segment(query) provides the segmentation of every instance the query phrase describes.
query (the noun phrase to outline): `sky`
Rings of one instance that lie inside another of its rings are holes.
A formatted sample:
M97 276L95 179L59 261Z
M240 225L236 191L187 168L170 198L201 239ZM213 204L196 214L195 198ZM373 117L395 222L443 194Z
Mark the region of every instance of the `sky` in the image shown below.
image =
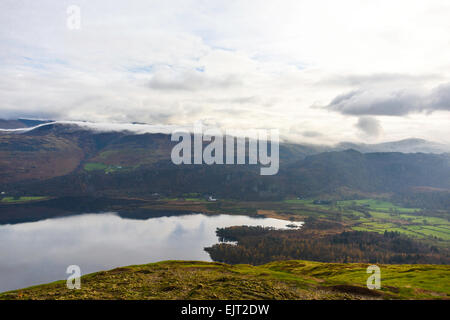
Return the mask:
M206 1L132 1L100 0L92 1L1 0L0 5L0 118L12 119L19 118L89 121L105 123L125 123L134 122L174 126L191 124L198 121L226 129L276 128L284 139L300 142L329 144L344 141L375 143L415 137L448 144L450 134L450 2L446 0L417 1L413 0L269 1L248 0Z

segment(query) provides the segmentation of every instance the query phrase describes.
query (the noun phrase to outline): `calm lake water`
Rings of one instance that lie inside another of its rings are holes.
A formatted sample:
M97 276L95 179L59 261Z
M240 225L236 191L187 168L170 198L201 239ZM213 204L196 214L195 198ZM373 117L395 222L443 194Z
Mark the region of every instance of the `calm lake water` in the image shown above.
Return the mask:
M215 228L239 225L259 226L269 226L277 228L285 228L289 221L267 218L254 218L246 216L226 215L209 216L202 214L179 215L138 220L123 218L113 213L104 213L100 214L88 214L10 225L0 225L0 292L11 290L67 278L66 270L69 265L78 265L81 269L82 274L128 265L141 264L163 260L195 260L212 261L203 248L218 242Z

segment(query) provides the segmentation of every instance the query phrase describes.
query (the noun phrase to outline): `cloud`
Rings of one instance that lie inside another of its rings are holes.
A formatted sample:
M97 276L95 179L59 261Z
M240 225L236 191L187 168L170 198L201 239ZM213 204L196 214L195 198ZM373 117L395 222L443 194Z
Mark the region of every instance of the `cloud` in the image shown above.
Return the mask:
M371 117L360 117L357 122L355 126L360 130L366 135L370 137L378 137L382 132L382 127L380 123L380 121L375 118Z
M301 135L305 137L312 138L319 137L323 135L322 133L315 131L304 131L300 133L302 134Z
M173 73L167 72L159 72L153 75L152 79L150 80L148 84L150 88L158 90L183 90L192 91L214 89L227 89L235 86L242 85L241 80L235 75L230 74L218 76L210 76L198 71L188 71L176 74Z
M373 74L359 74L333 75L320 81L321 84L341 86L345 85L356 86L365 86L383 84L389 83L391 85L414 85L418 83L422 83L426 81L442 80L442 75L436 73L434 74L424 74L416 75L412 74L392 73L377 73Z
M433 89L431 93L427 98L426 102L436 110L446 110L450 111L450 83L448 83L439 86Z
M179 1L155 1L135 0L132 4L116 0L79 1L81 12L81 30L67 29L67 6L73 4L70 0L29 2L6 0L0 2L0 118L48 118L56 120L83 120L101 122L142 122L155 124L182 125L205 119L231 128L280 128L280 134L289 134L298 141L318 141L326 143L365 138L354 125L354 118L346 115L399 115L383 120L383 129L387 136L400 139L415 136L431 140L442 140L449 136L448 120L439 112L428 113L434 110L448 110L448 87L436 85L450 80L450 47L448 39L450 5L438 0L420 1L409 0L366 2L347 0L342 2L322 0L312 1L214 1L193 0ZM330 103L329 108L312 108ZM288 132L291 127L299 128L297 132Z
M392 88L388 86L375 86L358 89L337 96L325 107L331 110L336 111L348 115L376 115L399 116L415 113L425 112L430 113L439 110L445 110L450 111L450 83L446 83L427 91L418 87L410 87L402 89Z

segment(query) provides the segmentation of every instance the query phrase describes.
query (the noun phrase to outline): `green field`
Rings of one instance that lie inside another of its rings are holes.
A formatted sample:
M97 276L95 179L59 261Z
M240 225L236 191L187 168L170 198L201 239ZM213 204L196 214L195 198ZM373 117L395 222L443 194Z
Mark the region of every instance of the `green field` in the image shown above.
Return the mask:
M423 214L419 209L404 208L394 205L390 202L373 200L361 200L360 204L368 204L370 218L361 213L353 211L352 214L359 216L358 222L353 227L354 230L363 231L370 231L382 233L386 231L392 232L393 231L399 232L412 237L422 239L436 240L441 242L448 247L450 243L445 243L450 241L450 220ZM340 201L339 204L343 206L345 211L345 205L351 205L352 201Z
M280 210L287 211L303 216L335 220L339 220L349 225L351 229L358 231L366 231L382 233L395 231L417 239L423 239L438 245L450 247L450 213L442 211L432 211L424 212L417 208L406 208L388 201L379 199L365 199L336 201L329 205L322 204L318 205L314 204L314 199L288 199L280 202ZM287 204L290 208L284 208Z
M114 172L126 170L130 170L130 167L125 167L118 165L108 165L101 163L96 162L92 162L90 163L86 163L84 166L84 170L89 171L102 171L106 174L112 173Z
M258 266L242 265L189 261L170 261L118 268L108 271L103 271L83 276L81 280L81 290L68 290L64 280L0 294L0 299L448 299L450 295L450 266L440 265L378 265L381 272L381 289L369 290L366 285L369 275L366 271L369 264L345 264L296 261L280 261Z
M381 211L385 211L412 212L421 211L417 208L406 208L399 206L387 201L375 199L363 199L361 200L351 200L337 201L337 206L342 206L344 207L352 205L367 206L372 210Z
M207 200L203 198L184 198L185 201L201 202L207 202Z
M307 205L311 204L312 205L314 200L300 199L288 199L283 201L284 203L293 204L302 204Z
M1 202L8 203L22 203L31 201L42 200L48 198L44 196L21 196L19 197L5 197L1 199Z
M100 163L87 163L84 165L84 169L87 171L105 170L109 167L108 166L104 164Z

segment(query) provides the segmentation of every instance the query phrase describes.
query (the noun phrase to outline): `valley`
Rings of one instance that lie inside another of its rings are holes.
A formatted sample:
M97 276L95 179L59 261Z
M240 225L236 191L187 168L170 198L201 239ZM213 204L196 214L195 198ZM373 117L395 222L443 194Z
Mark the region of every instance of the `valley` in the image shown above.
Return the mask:
M400 270L414 264L417 270L433 265L440 277L450 263L450 159L448 153L361 152L354 149L334 150L321 146L280 143L280 172L273 176L261 176L257 165L174 165L169 158L174 143L167 134L157 133L136 134L128 131L94 131L72 124L44 123L37 127L18 132L0 131L0 228L7 230L14 229L16 234L24 232L23 248L33 247L25 241L36 236L27 233L27 225L37 228L40 241L47 241L44 234L61 240L73 238L74 243L86 243L86 247L75 245L75 252L89 252L90 247L102 243L102 253L87 260L74 254L91 272L135 263L139 264L163 260L207 260L221 263L192 262L195 270L193 277L205 279L205 290L191 289L189 278L179 275L183 261L122 268L120 272L99 272L86 278L101 276L106 285L116 288L115 280L123 284L117 294L132 298L208 298L216 267L234 271L226 288L236 281L251 281L255 286L248 295L238 289L217 294L217 298L235 298L239 295L250 298L287 299L363 299L446 298L448 286L435 291L426 288L438 288L431 278L424 278L417 287L412 277L406 285ZM357 264L378 264L395 273L395 280L379 293L365 290L364 285L350 278L327 275L324 279L305 271L298 273L273 271L294 264L334 270L335 266L348 270ZM83 293L62 293L56 284L2 294L3 298L24 298L29 299L45 297L44 287L52 297L71 298L113 298L115 293L106 288L92 287ZM157 252L165 245L150 248L151 244L164 240L148 236L172 229L174 239L166 249L168 255L146 254L146 250ZM147 274L159 274L154 268L162 265L167 266L163 274L180 285L167 290L152 282L160 278L145 278ZM157 287L152 293L140 293L139 284L131 282L133 290L124 285L137 274L127 273L134 268L141 270L144 282ZM78 238L68 229L64 236L57 231L68 227L68 221L81 226L80 232L91 232L99 238ZM59 279L57 269L38 282L24 282L22 286ZM207 229L189 230L180 221L189 221L198 227L208 225ZM57 256L48 256L54 268L67 262L58 262ZM258 225L265 219L277 221L278 225ZM106 245L124 236L124 242L112 247ZM134 229L142 231L139 239L129 232ZM56 243L49 242L53 248L50 252L60 252ZM153 228L155 223L163 225L172 222L159 230ZM128 250L121 252L128 246L133 247L134 259ZM201 234L208 241L192 240ZM107 232L109 226L118 233L113 235ZM19 258L11 252L11 263ZM416 145L421 148L425 142L416 140ZM5 238L5 248L9 247L10 238ZM271 286L271 291L266 295L261 292ZM224 219L226 223L207 223ZM125 259L110 260L110 255ZM199 225L195 217L203 217ZM10 289L20 287L11 283Z

